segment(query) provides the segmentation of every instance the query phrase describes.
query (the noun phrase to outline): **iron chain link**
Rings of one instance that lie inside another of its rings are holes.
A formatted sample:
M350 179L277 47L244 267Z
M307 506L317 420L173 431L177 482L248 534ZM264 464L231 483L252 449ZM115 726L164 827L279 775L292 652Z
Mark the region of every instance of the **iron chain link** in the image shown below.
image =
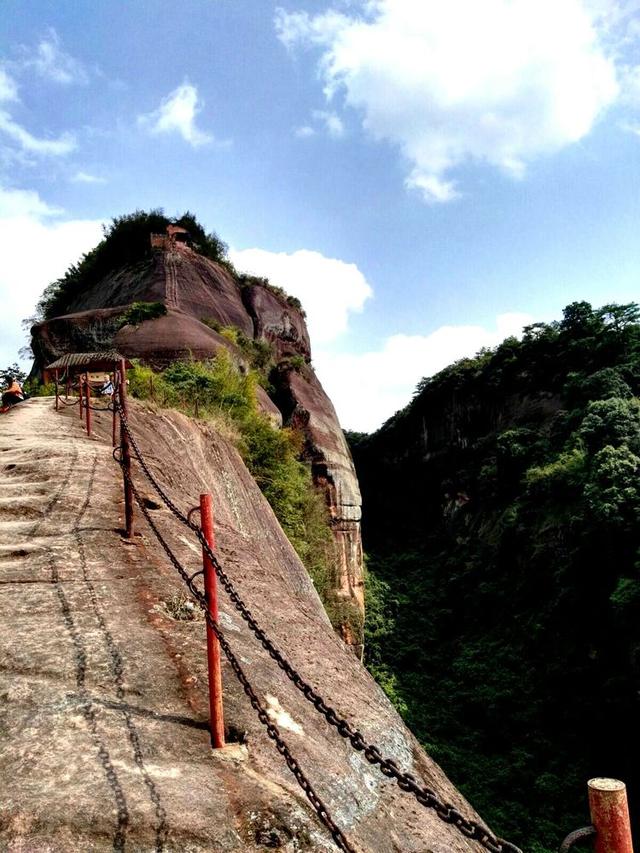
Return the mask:
M292 773L307 797L320 820L330 832L331 836L338 848L346 853L355 853L354 849L340 829L333 820L327 808L305 775L297 760L282 737L278 728L270 719L267 712L248 679L219 625L210 614L205 595L195 584L193 579L179 561L158 529L126 469L122 467L123 473L132 490L134 498L156 538L202 610L208 625L215 634L222 649L261 723L266 728L268 737L274 741L277 750L284 758L288 768Z
M356 751L361 752L369 763L379 768L380 772L388 778L394 779L402 791L413 794L416 800L425 808L432 809L443 822L454 826L466 837L477 842L491 853L523 853L517 846L494 835L480 823L466 818L451 804L442 801L433 790L420 784L413 775L402 771L393 759L384 757L378 747L367 742L362 734L343 718L308 684L263 631L238 593L207 542L200 527L189 520L164 491L151 472L135 440L122 407L117 403L118 412L134 453L145 475L163 502L176 518L195 533L212 564L217 576L235 607L269 655L305 697L327 721Z

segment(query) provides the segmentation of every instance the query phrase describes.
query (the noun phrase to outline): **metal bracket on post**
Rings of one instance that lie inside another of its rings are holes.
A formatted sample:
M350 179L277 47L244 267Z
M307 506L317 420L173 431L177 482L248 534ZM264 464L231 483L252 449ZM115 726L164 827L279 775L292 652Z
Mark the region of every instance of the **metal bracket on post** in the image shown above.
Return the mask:
M211 741L213 748L217 749L225 746L223 705L222 696L221 660L219 641L207 622L207 654L209 683L210 725ZM218 611L216 577L215 570L209 557L203 547L204 585L209 614L214 621L218 622ZM201 529L205 539L211 550L215 550L215 537L211 494L200 494Z

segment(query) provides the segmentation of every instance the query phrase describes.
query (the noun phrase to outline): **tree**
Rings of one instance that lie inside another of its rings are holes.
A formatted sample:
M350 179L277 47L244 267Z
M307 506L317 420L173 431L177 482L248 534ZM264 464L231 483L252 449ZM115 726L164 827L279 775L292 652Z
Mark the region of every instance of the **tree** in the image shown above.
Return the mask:
M578 431L580 437L591 452L595 453L608 445L615 447L626 445L633 453L640 452L640 402L636 399L623 399L615 398L594 401L588 405L587 412Z
M571 303L563 309L563 318L560 324L560 329L564 332L576 337L582 337L591 335L597 329L598 323L598 316L594 311L590 303L585 301Z
M14 363L3 370L0 370L0 382L4 388L9 384L9 379L10 377L17 380L18 382L23 383L26 378L26 374L15 361Z
M625 446L618 447L606 446L595 455L589 482L585 488L584 495L596 522L618 526L635 523L640 506L640 494L638 488L638 475L640 471L640 458L634 454Z
M634 302L621 305L615 303L611 303L604 306L597 311L597 315L604 321L607 326L611 326L616 332L640 322L640 305Z

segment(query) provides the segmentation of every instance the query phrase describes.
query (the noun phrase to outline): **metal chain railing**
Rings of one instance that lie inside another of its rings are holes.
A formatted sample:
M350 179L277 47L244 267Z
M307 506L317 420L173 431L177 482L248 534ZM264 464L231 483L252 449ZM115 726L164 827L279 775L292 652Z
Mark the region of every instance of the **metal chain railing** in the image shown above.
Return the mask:
M277 750L284 758L287 766L306 795L318 817L330 833L337 847L346 853L356 852L331 816L326 806L309 781L281 735L276 725L271 721L265 708L261 702L238 661L218 623L211 617L204 593L198 589L193 580L194 576L189 574L175 555L155 524L130 475L121 463L124 475L131 487L135 500L156 538L203 611L208 624L215 634L222 649L261 723L266 729L269 738L274 741Z
M108 406L104 407L100 407L90 404L89 408L90 407L92 411L103 412L111 412L115 411L113 405L109 404Z
M200 528L186 517L164 491L151 472L138 446L121 405L116 401L117 409L135 455L145 475L163 502L176 518L195 533L211 562L220 581L235 607L266 651L305 697L326 720L356 751L361 752L369 763L378 767L382 774L395 780L402 791L413 794L417 801L426 808L432 809L443 822L454 826L466 837L477 842L492 853L523 853L517 846L494 835L480 823L464 817L454 805L442 801L434 791L423 785L411 774L401 771L394 759L384 757L378 747L367 742L361 732L353 728L349 722L338 714L301 676L259 626L248 607L241 598L204 537Z

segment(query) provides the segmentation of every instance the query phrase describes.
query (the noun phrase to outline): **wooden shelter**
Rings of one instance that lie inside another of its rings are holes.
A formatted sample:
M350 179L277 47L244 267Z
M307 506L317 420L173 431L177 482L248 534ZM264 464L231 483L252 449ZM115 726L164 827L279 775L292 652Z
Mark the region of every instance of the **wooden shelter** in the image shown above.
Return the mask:
M69 381L82 374L104 376L113 372L120 364L121 360L125 359L125 365L127 369L132 367L132 363L114 349L109 351L88 353L67 353L44 368L43 373L44 382L50 382L63 376Z

